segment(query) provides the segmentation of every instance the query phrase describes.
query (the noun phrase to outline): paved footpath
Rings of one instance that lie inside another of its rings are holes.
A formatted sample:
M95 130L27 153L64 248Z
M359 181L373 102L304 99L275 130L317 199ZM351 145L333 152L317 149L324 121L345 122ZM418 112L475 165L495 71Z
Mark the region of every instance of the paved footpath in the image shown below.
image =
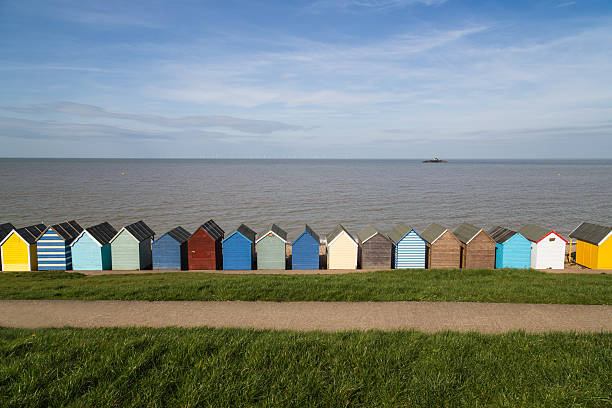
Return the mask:
M565 305L443 302L244 302L240 301L222 302L178 301L149 302L143 301L16 300L0 301L0 326L27 328L62 327L127 327L131 326L162 327L174 326L187 327L199 326L253 328L261 329L320 330L327 331L381 329L415 329L427 332L450 330L465 332L500 333L517 330L532 332L563 331L592 332L612 332L612 306L588 305Z

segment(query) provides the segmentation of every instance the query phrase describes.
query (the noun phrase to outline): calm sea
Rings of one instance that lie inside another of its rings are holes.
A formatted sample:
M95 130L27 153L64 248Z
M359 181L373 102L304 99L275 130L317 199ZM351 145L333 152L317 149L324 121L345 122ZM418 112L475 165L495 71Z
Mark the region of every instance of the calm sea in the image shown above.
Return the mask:
M292 239L308 224L321 234L329 233L338 222L354 232L370 223L386 231L402 220L420 231L434 221L453 229L464 221L489 228L499 224L518 229L523 223L535 223L556 229L566 235L583 220L612 225L612 160L569 161L454 161L444 164L426 164L413 160L205 160L23 159L0 159L0 221L22 226L41 222L50 224L74 218L85 227L107 220L118 229L126 224L143 219L160 235L179 224L191 231L211 217L228 232L243 222L260 233L272 221L286 229Z

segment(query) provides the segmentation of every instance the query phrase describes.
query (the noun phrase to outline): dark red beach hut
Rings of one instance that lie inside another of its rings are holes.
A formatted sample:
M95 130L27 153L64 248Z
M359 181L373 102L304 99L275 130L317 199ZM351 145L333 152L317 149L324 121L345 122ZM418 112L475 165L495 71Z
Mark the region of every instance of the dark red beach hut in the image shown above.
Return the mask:
M187 241L188 261L188 266L189 270L211 270L222 269L222 241L224 237L224 231L211 219L199 227Z

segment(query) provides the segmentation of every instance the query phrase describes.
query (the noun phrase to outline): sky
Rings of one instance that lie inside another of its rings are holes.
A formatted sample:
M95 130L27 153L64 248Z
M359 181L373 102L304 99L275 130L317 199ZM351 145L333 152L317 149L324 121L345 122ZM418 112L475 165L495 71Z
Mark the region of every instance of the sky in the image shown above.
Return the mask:
M0 0L0 157L331 158L612 158L612 5L611 1L553 0L513 1L405 0L129 1L58 1Z

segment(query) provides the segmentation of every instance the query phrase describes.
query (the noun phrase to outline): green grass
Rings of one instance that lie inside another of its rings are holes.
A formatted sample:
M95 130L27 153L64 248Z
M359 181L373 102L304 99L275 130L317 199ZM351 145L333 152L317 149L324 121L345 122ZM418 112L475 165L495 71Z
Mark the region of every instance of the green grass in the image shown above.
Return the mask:
M50 329L40 330L0 329L0 407L83 406L147 407L199 406L222 407L251 406L323 407L354 406L367 407L390 406L428 407L612 407L612 334L560 334L530 335L520 332L498 335L447 333L427 334L411 331L380 332L300 333L226 329Z
M80 274L60 272L0 273L0 299L71 299L102 300L106 299L129 300L203 300L288 301L455 301L578 304L612 304L612 275L549 274L532 270L396 270L392 271L338 275L229 275L198 273L179 273L132 275L109 275L89 277Z

